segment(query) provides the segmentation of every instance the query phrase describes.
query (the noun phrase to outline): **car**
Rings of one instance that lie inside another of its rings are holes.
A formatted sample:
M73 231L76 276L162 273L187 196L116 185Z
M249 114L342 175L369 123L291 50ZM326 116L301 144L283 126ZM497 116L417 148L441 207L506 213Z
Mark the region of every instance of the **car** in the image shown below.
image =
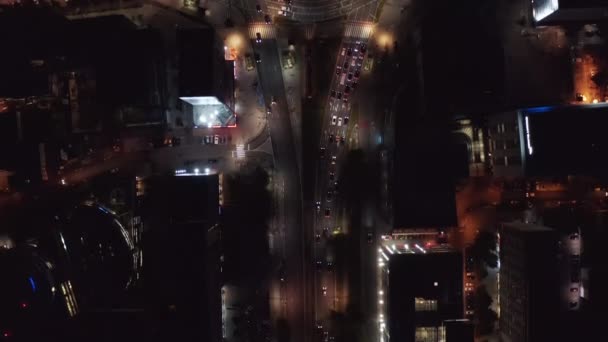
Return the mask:
M333 134L330 134L329 139L329 143L331 143L335 142L335 138Z
M342 126L343 121L342 117L339 117L337 122L337 126Z
M351 90L351 88L348 84L345 88L345 94L349 94Z
M331 202L333 197L333 194L331 190L328 190L327 193L327 198L326 196L327 202Z
M352 48L348 48L347 52L347 56L350 56L348 57L352 56Z
M319 201L318 200L315 204L317 213L319 213L321 208L321 202Z
M358 84L357 80L356 82L355 80L351 85L353 90L357 88Z
M260 5L258 4L256 4L256 10L258 13L262 13L262 10Z
M338 92L337 95L337 99L340 100L342 99L342 92Z
M254 56L256 63L261 63L261 58L259 54L257 53L255 53Z
M317 321L316 324L316 328L319 329L323 329L323 326L321 322L319 321Z
M576 287L572 287L571 289L570 287L570 292L573 293L578 293L579 289Z
M331 215L331 209L329 208L325 208L325 213L324 213L326 218L329 218Z
M260 32L256 32L256 43L261 43L262 41L261 33Z
M321 271L323 268L323 262L321 261L316 261L316 263L315 263L317 271Z
M337 118L338 117L334 115L333 117L332 115L331 123L332 125L336 125Z
M316 233L315 236L315 242L317 242L317 243L321 241L321 235L318 233Z
M569 239L571 240L575 240L579 238L579 237L578 233L572 233L574 234L570 234Z
M356 80L357 79L360 77L360 68L356 68L358 69L354 72L354 76Z
M219 144L219 137L220 136L216 135L214 137L214 144L217 144L215 145Z
M320 157L322 160L325 156L325 149L326 151L325 147L321 147L320 150Z
M352 80L353 76L353 73L348 73L347 78L349 81Z
M367 48L366 44L361 44L360 49L361 54L365 55L364 54L366 53L367 49Z
M328 261L326 265L327 272L328 271L330 272L333 271L333 263Z
M272 105L276 105L277 104L276 100L274 96L271 96L270 99L271 99L271 103Z
M329 229L328 227L324 227L323 230L323 236L326 238L330 237L329 236Z
M344 116L344 125L348 125L349 121L349 117L348 116Z
M346 55L345 54L346 49L344 48L342 48L341 55L342 56Z
M267 106L267 114L270 115L272 114L272 110L271 106Z
M332 159L331 164L334 165L336 164L337 158L334 154L332 157Z
M335 177L335 173L334 172L330 172L329 175L329 177L330 181L334 181Z
M327 287L325 286L323 286L322 289L323 296L326 296L327 294ZM324 335L327 335L327 332L324 332Z
M343 74L344 72L345 74L348 70L349 65L348 61L345 61L342 67Z
M345 140L344 136L341 136L339 142L340 145L344 145L345 144Z
M367 233L367 242L370 244L372 244L374 239L373 236L373 232L369 231Z
M343 102L346 103L348 102L348 94L345 94L343 98Z
M339 76L341 72L341 67L339 66L337 66L336 71L336 75L337 75Z
M336 92L335 90L331 90L330 95L330 97L335 98L336 96Z
M586 99L585 98L581 93L576 93L576 97L575 95L577 101L582 102Z
M266 24L270 24L271 23L271 19L269 15L267 14L265 14L264 19L266 23Z

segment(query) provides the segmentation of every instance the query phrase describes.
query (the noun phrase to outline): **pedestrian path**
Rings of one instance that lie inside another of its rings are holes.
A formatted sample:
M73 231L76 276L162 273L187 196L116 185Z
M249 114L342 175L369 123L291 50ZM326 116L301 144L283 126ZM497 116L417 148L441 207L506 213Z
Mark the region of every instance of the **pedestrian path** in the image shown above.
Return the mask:
M256 33L260 33L262 39L276 39L277 34L276 33L276 28L272 25L260 22L255 22L250 24L249 29L249 33L250 39L256 39Z
M345 31L344 38L353 38L357 39L366 40L370 38L373 31L374 26L372 22L354 22L346 24Z

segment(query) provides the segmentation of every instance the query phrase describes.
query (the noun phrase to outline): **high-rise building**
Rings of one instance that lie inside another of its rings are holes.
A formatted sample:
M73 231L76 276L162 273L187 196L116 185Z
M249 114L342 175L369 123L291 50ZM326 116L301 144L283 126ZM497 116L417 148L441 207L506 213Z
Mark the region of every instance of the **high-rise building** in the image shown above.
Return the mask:
M462 253L449 249L435 249L416 254L412 253L392 254L388 262L387 303L387 336L392 341L406 342L410 341L423 342L445 341L446 329L442 322L453 319L462 319L464 315L463 300L463 264Z
M147 297L146 301L150 312L158 314L153 325L157 330L153 333L154 340L173 339L183 341L205 341L216 342L221 341L221 290L219 240L219 175L211 175L202 174L156 177L146 180L146 192L142 219L144 226L143 243L143 285Z
M519 223L510 223L504 225L500 230L499 238L500 252L499 303L500 308L499 329L503 341L515 341L519 342L536 341L552 341L556 340L558 330L556 326L560 317L560 276L558 259L559 251L558 236L554 230L543 226Z

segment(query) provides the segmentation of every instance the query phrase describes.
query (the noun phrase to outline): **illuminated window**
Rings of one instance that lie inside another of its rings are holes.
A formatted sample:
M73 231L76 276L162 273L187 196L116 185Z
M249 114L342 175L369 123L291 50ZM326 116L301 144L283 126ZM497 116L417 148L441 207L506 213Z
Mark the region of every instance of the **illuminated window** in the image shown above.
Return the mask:
M437 300L427 299L422 298L420 297L416 297L415 300L415 311L437 311Z
M446 342L445 335L445 327L416 327L415 336L415 342Z

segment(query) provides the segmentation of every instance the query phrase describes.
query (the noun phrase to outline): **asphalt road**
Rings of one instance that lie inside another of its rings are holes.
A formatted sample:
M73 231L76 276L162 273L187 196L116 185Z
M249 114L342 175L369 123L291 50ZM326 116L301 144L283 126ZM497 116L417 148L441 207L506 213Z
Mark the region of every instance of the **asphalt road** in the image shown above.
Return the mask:
M264 94L265 103L272 107L272 112L270 116L269 125L276 165L277 175L283 182L282 197L283 212L281 225L284 232L285 280L283 298L287 298L286 311L291 333L292 341L308 341L312 323L312 309L310 305L310 292L307 287L307 277L311 272L310 264L305 261L310 259L306 256L306 241L312 241L312 235L302 227L302 192L297 159L284 87L277 44L275 39L265 39L260 43L252 42L255 53L259 54L261 61L257 66L259 78Z

